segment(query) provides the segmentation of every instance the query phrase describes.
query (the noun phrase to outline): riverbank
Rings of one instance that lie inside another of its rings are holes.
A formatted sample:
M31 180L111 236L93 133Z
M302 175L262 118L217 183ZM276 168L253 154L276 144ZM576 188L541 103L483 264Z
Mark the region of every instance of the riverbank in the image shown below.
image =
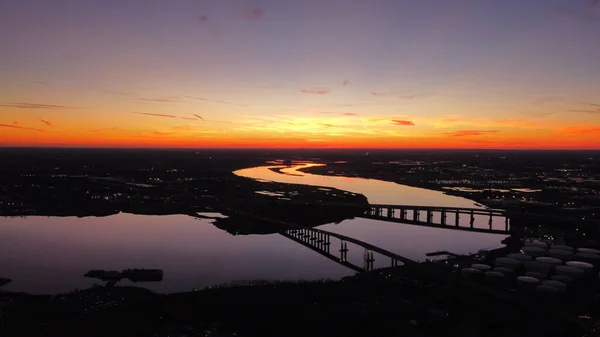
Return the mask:
M347 177L379 180L416 188L439 192L445 195L463 198L471 200L479 205L496 209L502 209L516 213L550 214L575 221L580 220L600 220L600 208L588 207L584 209L563 206L565 197L572 204L576 204L571 200L578 200L578 198L564 195L558 187L543 188L538 181L525 185L522 179L514 182L493 180L489 183L482 183L475 189L468 187L456 187L460 180L444 180L447 175L440 173L444 171L444 165L434 166L413 171L414 167L423 168L422 164L414 166L406 166L391 164L362 162L358 164L329 162L324 165L312 166L301 168L297 171L309 174L331 177ZM459 176L465 185L477 180L468 176ZM512 173L518 176L519 171Z

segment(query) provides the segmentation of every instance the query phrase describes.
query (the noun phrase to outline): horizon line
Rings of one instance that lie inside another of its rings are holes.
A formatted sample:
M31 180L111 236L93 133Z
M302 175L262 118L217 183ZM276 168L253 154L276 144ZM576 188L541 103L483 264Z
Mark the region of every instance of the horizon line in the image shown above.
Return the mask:
M600 148L595 149L583 148L544 148L540 149L532 148L416 148L398 148L386 147L376 148L358 147L354 148L346 147L202 147L198 148L188 147L129 147L75 146L0 146L0 149L76 149L99 150L358 150L365 150L370 151L385 150L436 151L589 151L596 151L600 152Z

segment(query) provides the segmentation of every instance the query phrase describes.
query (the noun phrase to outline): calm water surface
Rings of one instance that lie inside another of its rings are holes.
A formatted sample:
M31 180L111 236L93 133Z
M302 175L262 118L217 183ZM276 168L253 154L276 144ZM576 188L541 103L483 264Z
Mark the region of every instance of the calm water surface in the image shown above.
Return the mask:
M122 214L105 217L46 217L0 218L0 277L12 278L13 282L5 286L3 290L24 291L35 293L57 293L88 287L98 281L81 276L90 269L122 270L128 268L156 268L164 270L164 280L158 283L142 283L145 287L163 293L186 291L227 282L256 279L273 280L310 280L324 278L338 279L354 272L279 234L234 236L213 226L211 219L200 219L182 215L158 216ZM423 260L427 251L446 250L462 253L475 252L479 249L497 247L505 236L473 233L427 228L358 218L324 226L319 228L357 238L415 260ZM383 181L340 177L327 177L302 173L293 168L285 169L283 174L273 172L266 167L258 167L234 172L240 176L271 181L333 187L366 195L371 203L434 205L477 207L473 201L446 195L439 192L409 187ZM348 259L360 267L364 250L349 245ZM376 258L376 267L386 266L389 262ZM207 216L218 216L218 214L203 214ZM339 248L332 246L332 253Z

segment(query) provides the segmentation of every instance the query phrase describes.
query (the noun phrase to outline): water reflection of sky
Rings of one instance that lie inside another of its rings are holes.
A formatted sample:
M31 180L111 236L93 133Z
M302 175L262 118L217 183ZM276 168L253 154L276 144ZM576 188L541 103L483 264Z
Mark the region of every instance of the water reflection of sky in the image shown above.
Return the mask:
M502 246L501 241L507 236L453 230L439 229L360 218L356 218L337 224L329 224L318 228L356 238L375 245L414 260L423 260L429 252L444 250L462 254L473 253L484 248L496 248ZM286 173L293 174L279 174L266 167L259 167L240 170L233 173L241 176L269 181L331 187L365 195L371 204L385 204L484 208L469 199L444 194L438 191L417 188L380 180L318 175L303 173L297 169L323 164L305 164L281 169ZM488 218L483 216L476 216L475 227L488 228ZM494 229L504 229L503 219L494 220ZM439 214L433 220L439 222Z
M272 171L269 168L282 166L257 167L234 171L235 175L270 181L318 186L332 187L351 192L365 195L371 204L389 204L435 206L471 207L479 208L474 201L459 197L447 195L440 192L421 188L417 188L380 180L355 178L334 176L326 176L304 173L297 170L302 168L319 165L320 164L306 164L281 169L285 174L280 174Z
M264 279L269 280L287 280L331 278L335 279L354 274L354 272L279 234L234 236L213 226L210 219L199 219L183 215L153 216L120 214L107 217L42 217L0 218L0 276L14 280L2 289L40 293L57 293L90 286L97 281L81 276L90 269L122 270L128 268L156 268L164 270L164 280L159 283L143 283L146 287L163 293L185 291L238 280ZM475 252L480 249L498 247L505 236L437 229L359 218L325 225L319 228L353 237L415 260L423 260L426 253L441 250L463 253ZM477 207L473 201L437 192L378 180L338 177L327 177L303 173L289 167L283 170L294 175L276 173L264 167L236 171L237 175L271 181L332 187L366 195L371 203ZM364 249L349 244L348 258L352 263L361 266ZM376 256L376 267L389 266L389 261ZM334 255L339 248L333 243L330 250ZM201 216L218 217L218 213L201 214Z
M53 293L88 287L96 281L81 276L90 269L120 270L128 268L156 268L164 270L164 280L159 283L143 283L146 287L161 292L189 291L193 289L232 281L257 279L282 280L337 278L353 274L353 272L278 234L267 235L234 236L213 226L211 220L197 219L185 215L153 216L120 214L107 217L46 217L0 218L0 236L2 240L0 247L0 276L13 279L3 290L26 291L40 293Z

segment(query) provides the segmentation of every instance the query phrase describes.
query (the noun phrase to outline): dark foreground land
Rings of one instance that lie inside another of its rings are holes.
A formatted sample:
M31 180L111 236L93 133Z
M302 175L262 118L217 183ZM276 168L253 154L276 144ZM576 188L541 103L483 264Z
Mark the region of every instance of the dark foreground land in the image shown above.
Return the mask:
M55 297L0 293L4 302L2 336L261 336L482 336L593 336L598 322L577 318L581 313L574 310L567 312L561 309L565 298L526 297L536 303L512 301L511 296L496 296L465 285L429 276L439 272L436 265L427 265L427 274L402 267L363 274L338 282L281 283L207 289L201 291L168 295L158 295L139 288L115 287L99 287ZM598 316L595 312L586 311L585 316Z

